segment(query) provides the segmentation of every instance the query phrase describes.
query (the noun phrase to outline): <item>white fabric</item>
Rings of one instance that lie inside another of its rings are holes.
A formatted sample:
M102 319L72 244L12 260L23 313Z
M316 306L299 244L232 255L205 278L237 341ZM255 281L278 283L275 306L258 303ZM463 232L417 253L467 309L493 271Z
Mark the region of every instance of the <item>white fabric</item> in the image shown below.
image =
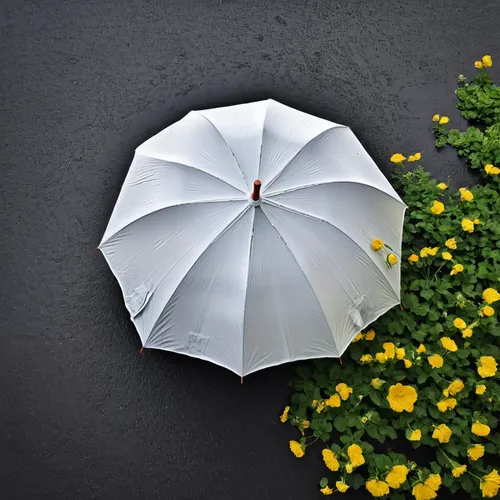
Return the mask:
M379 237L400 254L404 204L349 128L308 115L271 100L193 112L139 146L99 247L121 286L125 303L145 347L173 351L214 362L242 376L267 367L299 359L340 356L357 333L400 300L400 264L388 269L382 255L371 250L371 240ZM257 204L249 198L255 178L262 180L261 198Z

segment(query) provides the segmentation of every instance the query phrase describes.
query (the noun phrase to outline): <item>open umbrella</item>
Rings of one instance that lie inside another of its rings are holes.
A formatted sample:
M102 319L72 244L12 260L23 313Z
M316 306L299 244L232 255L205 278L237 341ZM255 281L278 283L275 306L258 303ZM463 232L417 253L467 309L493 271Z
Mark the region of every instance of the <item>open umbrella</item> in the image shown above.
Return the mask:
M405 205L349 128L298 111L272 100L192 112L138 147L99 247L120 285L126 305L144 347L172 351L211 361L242 376L275 365L299 359L341 356L355 335L387 310L400 302L400 268L386 264L386 250L374 251L371 245L373 238L385 241L399 254Z

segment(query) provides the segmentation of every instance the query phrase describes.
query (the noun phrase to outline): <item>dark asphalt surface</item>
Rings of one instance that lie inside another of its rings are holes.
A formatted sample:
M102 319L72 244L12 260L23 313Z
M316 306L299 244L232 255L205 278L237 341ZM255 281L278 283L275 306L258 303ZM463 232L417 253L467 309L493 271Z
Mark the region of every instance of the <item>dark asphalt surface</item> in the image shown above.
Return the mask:
M286 442L297 434L277 420L289 394L290 365L250 375L242 388L236 375L208 363L160 351L139 352L140 342L128 319L118 288L101 255L91 251L99 243L136 146L191 110L269 98L350 126L386 174L390 153L422 151L427 168L445 180L450 175L457 184L467 178L464 167L452 152L438 153L433 149L429 118L437 111L458 119L453 92L458 73L473 74L473 61L487 52L494 57L494 74L500 81L500 6L496 0L394 1L261 0L154 1L4 0L1 5L1 147L0 218L2 241L0 248L0 497L7 500L128 499L318 499L317 483L323 472L317 451L298 461L289 453Z

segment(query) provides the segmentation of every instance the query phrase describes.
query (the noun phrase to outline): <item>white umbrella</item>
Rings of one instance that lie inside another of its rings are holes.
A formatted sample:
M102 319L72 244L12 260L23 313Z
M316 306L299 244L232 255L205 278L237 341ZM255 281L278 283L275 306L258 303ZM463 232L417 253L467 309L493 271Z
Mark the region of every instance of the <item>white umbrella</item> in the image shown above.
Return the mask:
M382 254L371 249L371 241L378 237L400 253L403 218L406 207L349 128L303 113L272 100L246 104L192 112L138 147L99 248L121 286L126 305L144 347L172 351L211 361L242 376L270 366L300 359L341 356L356 334L400 301L400 266L388 267Z

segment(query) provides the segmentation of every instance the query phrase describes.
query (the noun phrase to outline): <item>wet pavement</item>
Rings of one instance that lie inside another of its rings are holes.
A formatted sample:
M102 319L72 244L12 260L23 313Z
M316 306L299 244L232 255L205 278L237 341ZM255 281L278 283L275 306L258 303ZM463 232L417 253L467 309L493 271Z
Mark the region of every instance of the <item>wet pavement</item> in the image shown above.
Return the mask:
M323 474L319 451L297 461L287 449L287 440L297 435L291 427L279 424L278 417L289 396L290 365L271 369L249 376L242 387L237 376L217 366L171 353L150 350L139 356L140 343L124 308L117 285L100 254L91 251L99 242L137 145L192 110L270 98L351 127L386 174L388 157L394 152L422 152L425 166L445 181L449 176L456 185L468 181L465 169L453 152L435 152L429 121L434 112L445 113L459 124L453 93L458 73L473 75L473 61L487 52L494 57L493 74L500 80L499 4L495 1L381 1L273 0L149 1L5 0L0 8L2 77L0 219L3 240L0 249L0 448L4 457L0 466L0 496L8 500L127 499L319 499L317 482Z

